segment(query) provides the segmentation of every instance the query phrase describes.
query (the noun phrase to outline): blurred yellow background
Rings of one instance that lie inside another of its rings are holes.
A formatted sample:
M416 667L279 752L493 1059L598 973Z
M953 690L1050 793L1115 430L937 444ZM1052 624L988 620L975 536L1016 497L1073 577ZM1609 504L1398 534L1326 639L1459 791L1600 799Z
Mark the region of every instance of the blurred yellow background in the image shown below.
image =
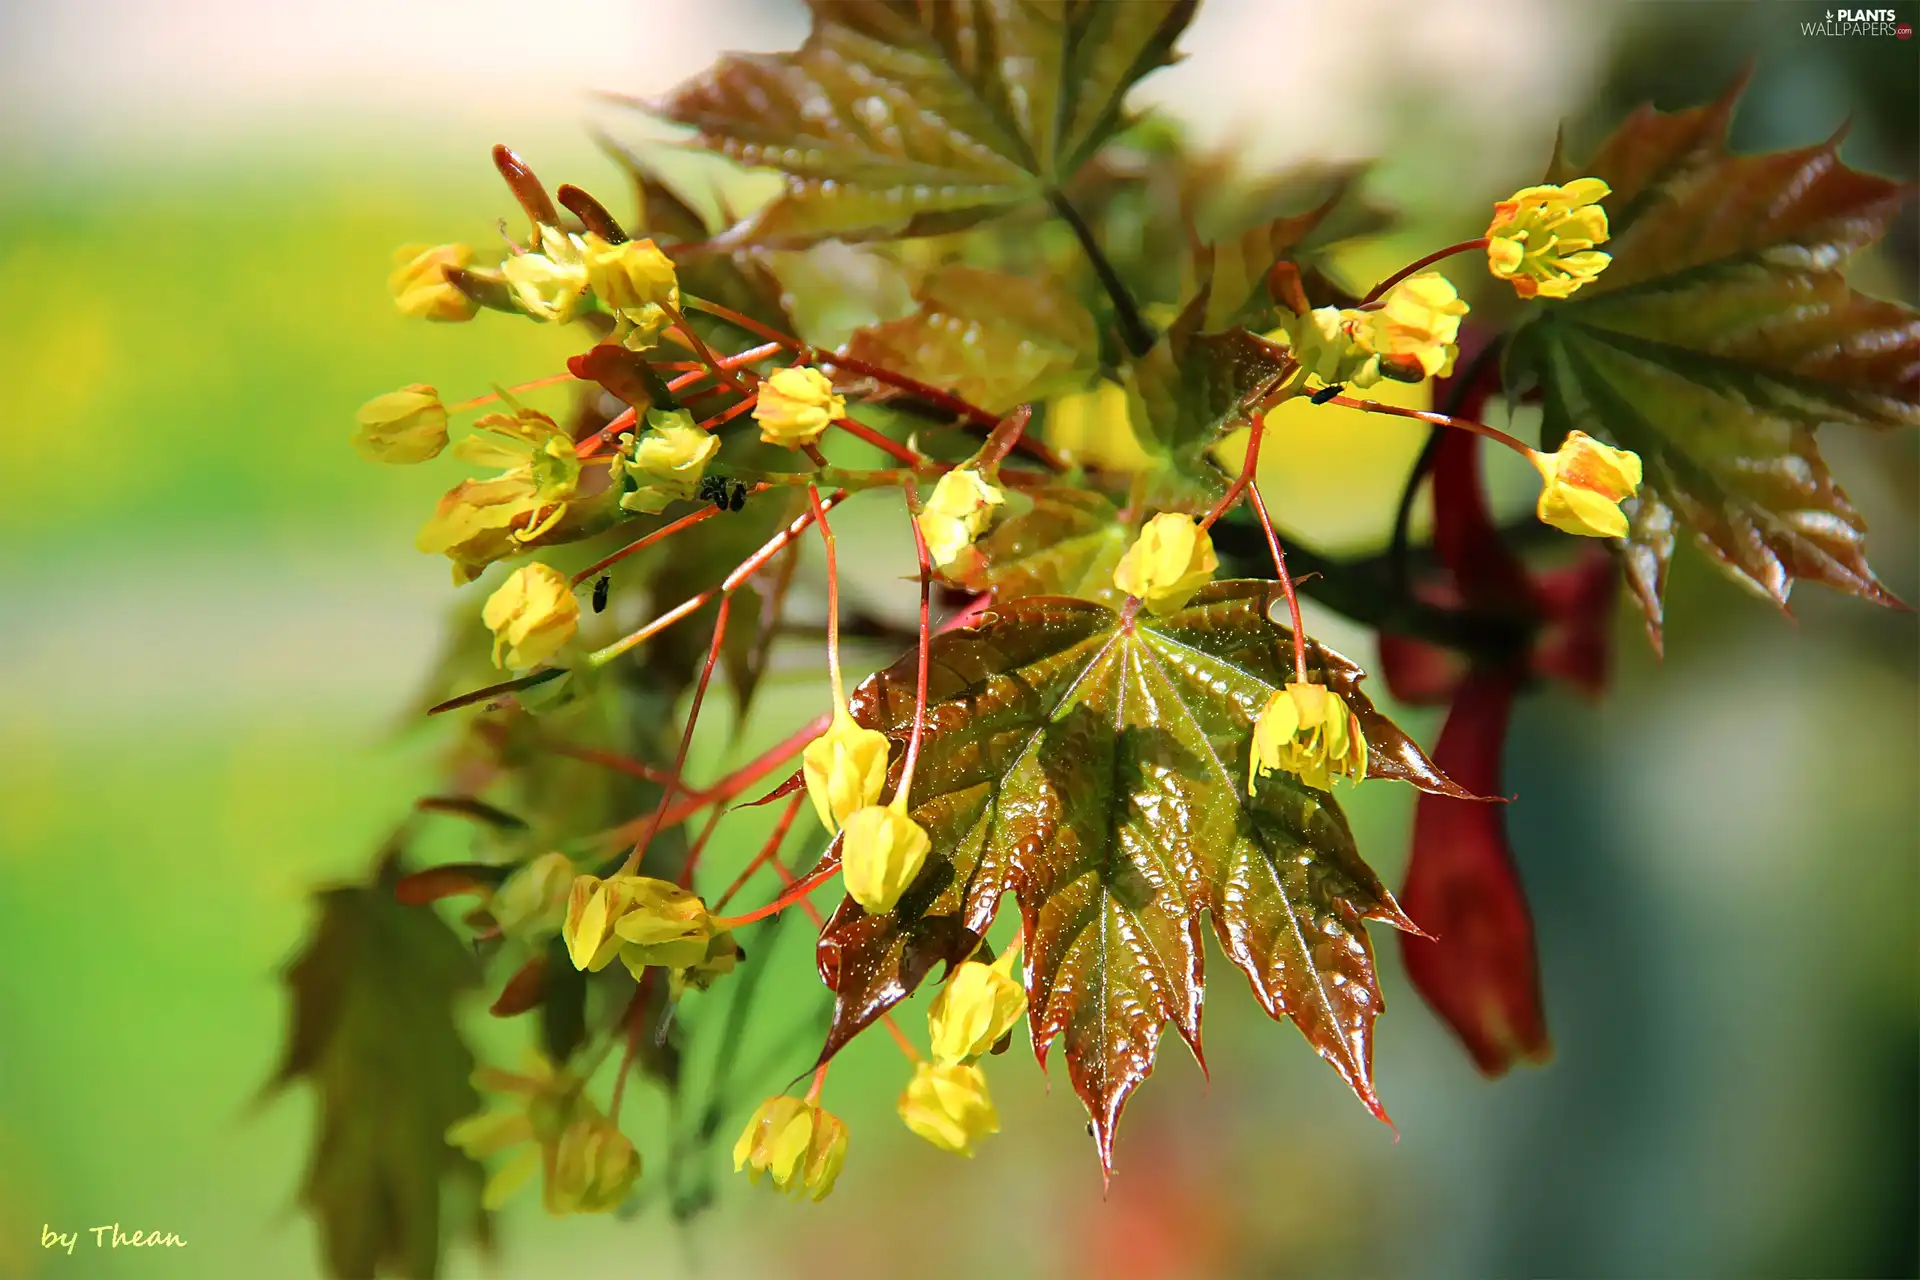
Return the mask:
M397 725L453 597L444 564L410 545L438 490L421 474L366 466L347 445L355 407L381 390L425 380L455 398L557 369L564 336L494 315L458 329L404 323L382 287L390 248L409 239L486 241L509 206L485 159L492 142L513 142L548 180L619 192L586 126L633 127L588 91L659 92L725 48L789 48L805 30L797 5L739 0L287 6L252 0L84 0L0 12L0 344L9 484L0 525L0 1275L253 1277L315 1274L313 1232L295 1208L310 1119L301 1093L255 1108L284 1027L277 973L306 926L312 884L353 875L432 772L431 733ZM966 1165L913 1141L891 1117L899 1063L871 1036L836 1076L854 1154L831 1202L795 1206L726 1179L717 1208L682 1229L653 1203L634 1221L545 1219L531 1197L508 1208L496 1259L455 1253L448 1275L1075 1275L1914 1275L1920 1080L1915 984L1920 688L1915 618L1806 590L1786 622L1681 552L1663 666L1622 614L1616 693L1596 708L1554 691L1524 704L1508 758L1514 844L1535 905L1557 1061L1487 1084L1412 994L1386 937L1377 1077L1400 1138L1367 1117L1289 1028L1268 1024L1216 956L1206 1081L1175 1042L1128 1112L1107 1197L1072 1094L1010 1057L994 1076L1005 1131ZM1809 142L1853 115L1852 163L1913 177L1916 49L1800 39L1796 5L1208 1L1176 66L1141 91L1259 162L1382 156L1373 189L1411 219L1377 266L1476 231L1487 201L1536 175L1560 116L1602 125L1648 92L1670 107L1704 98L1749 54L1760 68L1735 138L1749 148ZM1270 442L1267 494L1284 525L1339 547L1381 538L1418 428L1331 412ZM1920 599L1914 440L1830 434L1827 457L1875 530L1875 564L1897 595ZM1352 814L1364 850L1392 884L1404 859L1411 795L1366 788ZM42 1234L115 1223L182 1236L183 1250L45 1250ZM1913 299L1914 230L1907 217L1865 287ZM814 702L773 699L755 732L787 732ZM1371 641L1327 616L1309 622L1365 662Z

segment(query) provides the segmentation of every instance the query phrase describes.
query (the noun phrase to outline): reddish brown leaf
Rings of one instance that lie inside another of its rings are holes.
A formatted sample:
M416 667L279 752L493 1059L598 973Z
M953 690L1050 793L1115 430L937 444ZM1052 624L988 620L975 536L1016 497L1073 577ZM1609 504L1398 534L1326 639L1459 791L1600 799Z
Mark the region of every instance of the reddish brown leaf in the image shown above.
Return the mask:
M1505 835L1505 807L1426 794L1417 803L1412 853L1401 900L1408 915L1433 937L1404 933L1400 942L1409 977L1422 996L1463 1041L1483 1073L1498 1077L1516 1061L1539 1062L1549 1056L1531 917ZM1461 687L1435 748L1436 761L1463 784L1492 794L1499 789L1501 756L1517 677L1478 671Z
M1371 1080L1371 1028L1381 1004L1363 919L1408 923L1360 857L1333 797L1274 774L1250 797L1246 790L1252 723L1269 694L1292 676L1291 634L1271 620L1280 600L1275 583L1241 581L1213 584L1170 620L1123 616L1092 602L1045 597L1015 602L933 642L925 742L909 804L934 841L929 862L893 912L872 917L849 899L830 920L818 944L821 973L838 998L823 1058L912 991L936 964L966 957L1012 890L1027 930L1030 1026L1039 1056L1060 1042L1074 1086L1091 1113L1104 1162L1127 1094L1151 1071L1160 1029L1169 1022L1199 1054L1202 912L1270 1014L1289 1016L1370 1108L1379 1111ZM1360 669L1317 645L1309 650L1314 675L1342 692L1361 719L1378 775L1461 792L1359 692ZM904 742L912 727L916 660L911 656L865 682L853 696L854 716Z

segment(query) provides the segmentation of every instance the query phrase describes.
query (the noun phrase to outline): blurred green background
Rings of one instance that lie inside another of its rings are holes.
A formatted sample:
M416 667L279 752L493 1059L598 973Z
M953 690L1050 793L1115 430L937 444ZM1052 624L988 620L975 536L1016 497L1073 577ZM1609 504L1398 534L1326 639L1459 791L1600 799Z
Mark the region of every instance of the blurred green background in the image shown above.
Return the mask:
M398 725L452 597L443 563L410 549L438 487L421 473L365 466L347 445L354 407L377 392L423 380L456 397L556 370L563 337L501 316L449 329L403 323L382 288L389 249L407 239L486 241L508 203L486 167L486 146L512 140L548 179L618 191L585 125L627 126L586 91L656 92L726 48L790 48L804 20L784 3L568 0L549 13L491 4L341 5L299 14L257 1L94 0L0 11L0 326L9 484L0 527L0 1275L312 1275L313 1232L294 1207L310 1121L303 1093L254 1107L284 1026L276 973L305 928L313 883L361 874L376 843L433 774L433 733ZM716 1209L681 1229L653 1204L635 1221L544 1219L533 1196L508 1209L496 1258L455 1253L449 1275L1632 1275L1915 1275L1920 1120L1915 973L1920 811L1916 618L1807 590L1784 621L1683 552L1675 561L1667 661L1658 665L1623 614L1617 691L1599 708L1552 693L1524 704L1508 758L1514 840L1537 916L1557 1061L1489 1085L1408 989L1386 937L1377 1076L1400 1138L1368 1118L1289 1028L1270 1025L1215 956L1207 1081L1175 1041L1129 1110L1106 1197L1076 1101L1012 1056L994 1067L1005 1131L965 1165L914 1141L891 1116L902 1068L879 1036L855 1045L828 1098L854 1129L853 1157L831 1202L796 1206L725 1179ZM1260 162L1381 155L1374 189L1412 219L1383 264L1473 230L1488 201L1537 174L1560 116L1585 140L1643 97L1676 107L1707 98L1751 55L1759 71L1734 133L1742 148L1805 144L1851 117L1850 162L1912 178L1920 44L1802 37L1814 5L1210 1L1185 42L1191 57L1142 92ZM1268 495L1287 526L1339 545L1379 539L1417 434L1335 420L1281 449ZM1829 434L1826 455L1876 532L1874 563L1897 595L1920 599L1915 440ZM1402 867L1412 796L1382 786L1353 805L1362 847L1391 883ZM187 1249L45 1252L40 1233L109 1224L179 1233ZM1916 238L1910 209L1862 284L1913 300ZM804 689L756 712L756 741L787 733L820 699ZM1371 642L1325 617L1323 635L1366 661ZM790 945L791 1002L806 999L805 953Z

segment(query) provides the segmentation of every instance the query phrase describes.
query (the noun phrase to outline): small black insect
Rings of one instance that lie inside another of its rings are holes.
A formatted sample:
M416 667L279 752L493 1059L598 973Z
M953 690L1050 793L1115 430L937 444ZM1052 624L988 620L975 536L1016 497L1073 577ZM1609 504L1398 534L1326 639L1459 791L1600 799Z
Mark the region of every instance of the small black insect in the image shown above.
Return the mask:
M718 476L707 476L702 479L696 494L698 500L712 503L719 510L737 512L743 509L748 487L742 482Z
M1333 384L1316 391L1310 398L1312 404L1320 405L1325 403L1337 396L1344 390L1343 384Z
M604 612L608 602L610 591L610 575L603 575L595 581L592 594L592 609L596 614Z

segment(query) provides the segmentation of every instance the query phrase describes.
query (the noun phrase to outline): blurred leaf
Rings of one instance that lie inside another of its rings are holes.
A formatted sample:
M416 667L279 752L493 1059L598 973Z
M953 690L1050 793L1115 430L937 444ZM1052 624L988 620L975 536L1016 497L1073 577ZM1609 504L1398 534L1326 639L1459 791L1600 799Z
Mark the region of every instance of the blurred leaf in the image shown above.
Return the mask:
M1211 334L1236 326L1270 329L1274 322L1274 305L1265 288L1267 274L1278 261L1291 257L1312 236L1347 193L1342 182L1319 205L1299 214L1274 218L1200 249L1195 256L1195 275L1206 284L1207 297L1201 330Z
M1063 1040L1070 1077L1093 1118L1104 1164L1125 1098L1151 1070L1161 1028L1170 1021L1198 1056L1202 993L1201 913L1210 913L1222 949L1246 972L1269 1014L1289 1016L1370 1109L1379 1110L1371 1079L1371 1026L1382 1005L1363 919L1408 923L1359 855L1333 797L1278 774L1246 794L1252 723L1270 694L1292 676L1291 633L1270 620L1280 598L1275 583L1213 583L1170 620L1123 616L1098 604L1054 598L1019 601L933 643L925 738L910 797L911 812L934 840L926 866L892 913L871 916L849 898L826 925L817 950L821 972L838 997L824 1057L911 992L936 963L964 959L989 927L1004 892L1014 892L1027 931L1030 1026L1039 1056ZM1424 755L1357 690L1361 670L1332 651L1311 646L1313 670L1355 708L1373 752L1371 774L1447 785ZM861 685L852 699L855 718L904 742L912 729L916 662L912 655Z
M1098 334L1093 317L1068 288L1053 276L1031 278L957 265L932 272L916 292L917 311L906 317L856 332L844 352L851 357L914 377L997 414L1065 387L1076 370L1091 368L1098 360Z
M1531 915L1507 839L1506 806L1424 794L1417 801L1412 849L1401 900L1408 915L1433 937L1402 933L1401 946L1409 979L1431 1007L1457 1034L1485 1075L1501 1076L1517 1061L1539 1063L1550 1056ZM1524 676L1478 669L1461 685L1436 745L1435 761L1465 786L1497 794L1513 696Z
M852 239L932 234L958 229L1041 198L1069 178L1119 126L1123 96L1136 80L1170 61L1172 45L1192 16L1198 0L1136 0L1123 4L1078 0L958 0L936 4L904 0L812 0L814 25L802 48L791 54L733 54L676 90L658 108L667 118L695 127L700 143L742 162L779 169L787 175L786 191L728 235L734 241L791 246L829 237Z
M1072 596L1117 608L1125 597L1114 585L1111 577L1130 539L1129 529L1118 520L1118 509L1103 495L1068 485L1057 485L1009 496L1012 503L1028 503L1030 508L1000 521L947 575L973 591L993 590L997 601L1004 604L1035 595Z
M1853 254L1877 241L1909 191L1902 184L1850 169L1837 158L1837 142L1754 156L1729 156L1723 148L1732 95L1708 107L1671 115L1645 110L1635 115L1582 167L1555 157L1551 177L1588 174L1608 181L1613 264L1569 301L1541 304L1537 318L1517 335L1509 370L1544 384L1547 438L1578 428L1640 453L1647 482L1630 510L1626 571L1658 643L1664 578L1678 523L1734 579L1785 608L1794 581L1803 577L1882 603L1894 603L1866 563L1864 522L1830 475L1815 443L1815 429L1830 422L1885 427L1920 424L1920 314L1851 290L1842 273Z
M444 1183L459 1183L470 1215L458 1228L487 1244L491 1227L478 1202L482 1168L444 1139L447 1126L478 1109L479 1100L469 1081L474 1059L454 1025L452 1006L457 995L479 983L474 955L434 913L396 902L397 856L387 855L373 884L332 889L316 894L320 919L306 947L285 972L293 1010L284 1060L267 1087L270 1093L304 1077L315 1087L318 1132L301 1197L316 1220L327 1271L334 1276L362 1278L380 1274L426 1277L436 1275L446 1240L442 1223Z

